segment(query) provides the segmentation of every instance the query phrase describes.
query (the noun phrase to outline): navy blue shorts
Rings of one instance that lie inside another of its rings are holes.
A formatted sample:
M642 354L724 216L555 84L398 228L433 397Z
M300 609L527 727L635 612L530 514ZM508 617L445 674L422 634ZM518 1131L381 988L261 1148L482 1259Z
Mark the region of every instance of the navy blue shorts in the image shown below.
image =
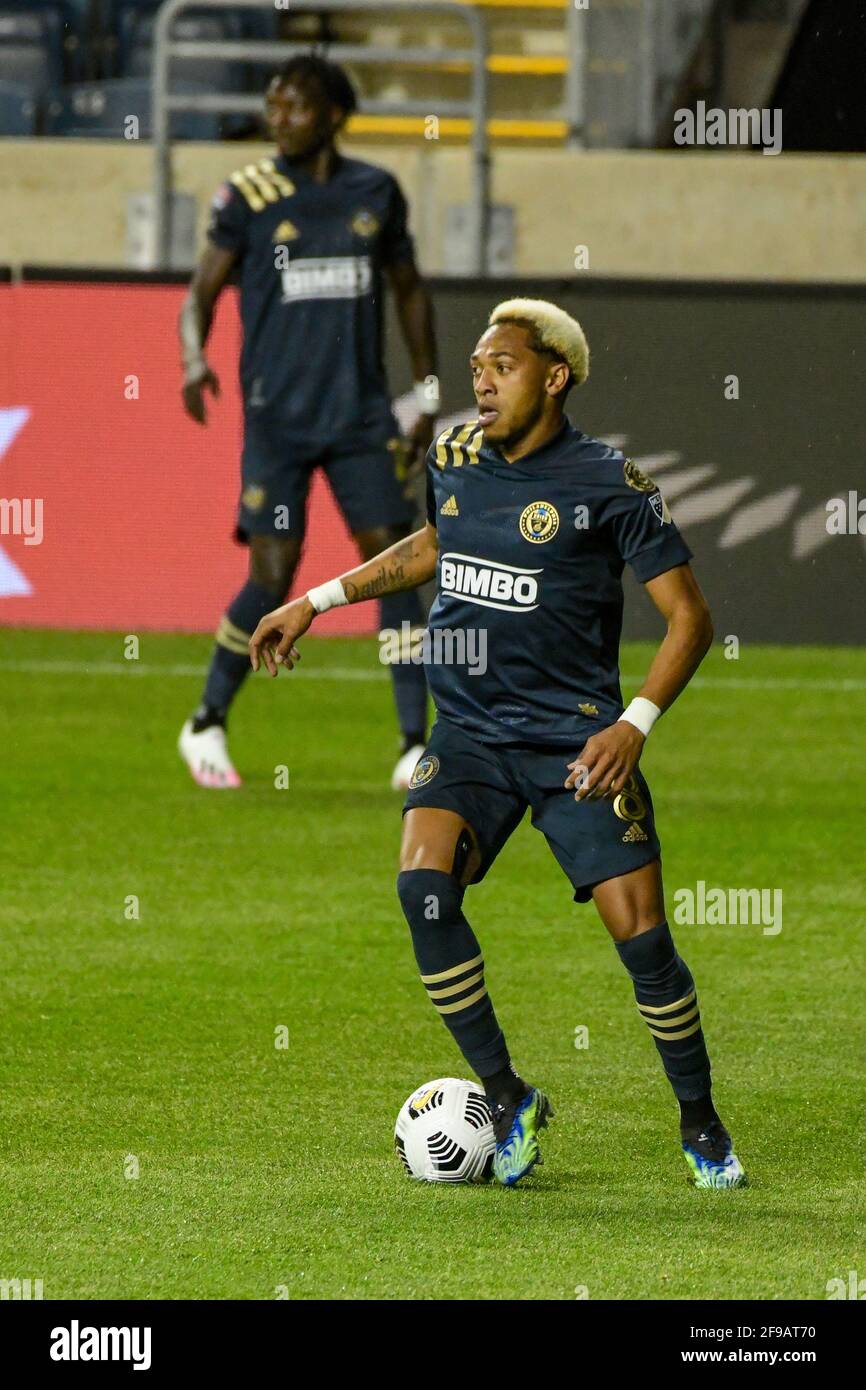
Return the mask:
M350 530L354 533L379 527L412 524L416 515L416 505L404 496L408 454L393 422L391 429L359 430L355 436L324 446L301 446L282 440L278 434L247 421L242 458L242 485L237 524L237 538L245 542L252 535L263 534L302 538L305 530L306 504L314 470L321 467Z
M474 830L481 854L481 865L472 882L480 882L529 807L533 826L541 831L573 887L575 901L587 902L595 885L627 873L661 857L649 789L641 772L636 770L626 789L613 800L578 800L563 785L578 749L486 744L440 716L411 780L404 811L421 807L451 810L462 816Z

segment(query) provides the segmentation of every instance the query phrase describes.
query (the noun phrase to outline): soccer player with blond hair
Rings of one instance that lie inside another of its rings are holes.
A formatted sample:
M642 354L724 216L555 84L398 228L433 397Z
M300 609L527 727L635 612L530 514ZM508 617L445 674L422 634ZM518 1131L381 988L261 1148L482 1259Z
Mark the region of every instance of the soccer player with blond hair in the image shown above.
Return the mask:
M485 634L486 669L431 660L426 672L439 717L408 787L397 888L425 989L467 1061L482 1081L492 1113L496 1143L493 1174L506 1186L518 1182L540 1160L538 1134L553 1112L546 1094L517 1074L486 987L481 946L462 909L466 888L482 879L528 808L581 903L592 900L634 985L637 1007L651 1033L680 1108L680 1142L698 1188L740 1187L746 1177L712 1100L710 1068L694 980L674 944L666 919L657 833L650 792L638 764L650 730L688 684L713 640L709 610L689 564L691 555L656 485L619 451L577 429L564 414L565 398L588 376L589 352L581 326L561 308L541 300L513 299L497 306L469 361L479 418L442 434L429 449L427 525L372 560L263 617L250 642L251 661L273 674L297 661L296 641L327 608L415 588L436 576L438 593L429 618L429 630ZM624 709L618 670L625 564L629 564L665 621L666 631L638 694Z

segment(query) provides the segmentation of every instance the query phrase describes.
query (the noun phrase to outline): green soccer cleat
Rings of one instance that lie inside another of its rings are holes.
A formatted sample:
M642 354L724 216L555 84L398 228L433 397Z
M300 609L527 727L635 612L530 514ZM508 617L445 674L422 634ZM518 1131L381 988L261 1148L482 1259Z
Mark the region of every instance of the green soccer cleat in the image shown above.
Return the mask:
M547 1125L554 1112L546 1095L537 1088L531 1088L524 1098L506 1105L499 1104L493 1108L492 1115L496 1146L493 1164L493 1176L504 1186L512 1186L529 1173L535 1165L542 1162L538 1141L538 1132Z
M747 1184L746 1174L733 1150L731 1138L724 1126L718 1119L703 1127L682 1133L682 1148L694 1178L694 1185L700 1189L725 1189L743 1186Z

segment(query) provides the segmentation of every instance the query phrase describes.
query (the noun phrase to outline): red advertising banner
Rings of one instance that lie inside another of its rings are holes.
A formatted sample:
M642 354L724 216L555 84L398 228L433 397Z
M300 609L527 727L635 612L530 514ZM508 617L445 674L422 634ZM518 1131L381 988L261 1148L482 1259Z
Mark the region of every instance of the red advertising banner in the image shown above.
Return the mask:
M180 401L176 322L184 290L182 286L68 283L0 284L0 624L94 629L210 631L245 577L248 553L232 539L240 476L241 410L237 373L240 334L234 293L222 296L209 353L222 385L221 399L211 404L209 426L200 428L184 414ZM298 593L358 563L356 552L324 478L317 476L311 492L305 553L296 582ZM321 620L322 632L371 632L379 615L372 604L332 611Z

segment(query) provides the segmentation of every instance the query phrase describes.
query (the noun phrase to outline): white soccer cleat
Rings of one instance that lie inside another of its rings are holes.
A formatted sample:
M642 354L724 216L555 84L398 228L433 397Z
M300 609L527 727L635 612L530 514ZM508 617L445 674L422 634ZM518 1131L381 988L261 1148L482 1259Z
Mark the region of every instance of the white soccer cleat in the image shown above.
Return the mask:
M403 791L408 790L411 778L417 764L425 750L425 745L419 744L413 746L400 757L393 771L391 779L391 789L397 791Z
M220 725L212 725L198 733L194 732L192 720L186 720L178 740L178 751L187 764L193 778L199 786L215 789L234 789L242 786L242 781L231 761L228 753L225 730Z

